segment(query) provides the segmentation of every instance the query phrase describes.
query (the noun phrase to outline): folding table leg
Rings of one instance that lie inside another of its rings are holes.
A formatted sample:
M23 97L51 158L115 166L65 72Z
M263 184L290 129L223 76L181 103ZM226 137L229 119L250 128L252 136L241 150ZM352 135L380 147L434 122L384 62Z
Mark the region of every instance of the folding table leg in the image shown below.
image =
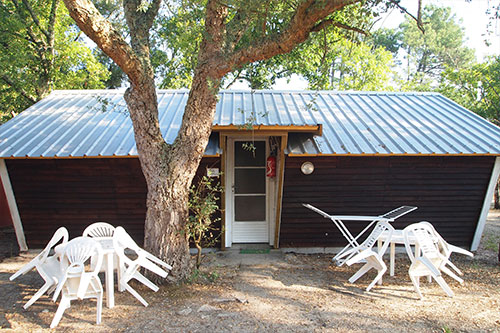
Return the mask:
M390 245L390 276L394 276L395 274L395 242L391 242Z

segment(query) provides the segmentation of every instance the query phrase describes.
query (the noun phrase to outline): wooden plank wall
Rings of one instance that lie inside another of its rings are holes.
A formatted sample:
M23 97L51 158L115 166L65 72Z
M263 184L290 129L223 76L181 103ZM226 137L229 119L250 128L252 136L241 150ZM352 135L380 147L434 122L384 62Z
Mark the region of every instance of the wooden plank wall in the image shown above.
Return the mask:
M4 190L3 188L2 181L0 178L0 228L6 227L13 228L13 223L12 218L8 204L6 195Z
M81 235L86 226L96 221L105 221L117 226L122 225L140 245L143 241L146 206L146 194L147 190L144 178L137 158L129 158L123 159L116 158L108 159L7 160L7 166L16 198L29 248L39 248L44 246L59 226L67 226L71 238ZM199 170L204 172L207 165L213 165L219 163L217 158L207 158L202 161Z
M402 228L410 223L425 220L431 222L447 241L458 245L470 247L494 163L494 157L325 157L307 158L289 157L286 161L282 217L280 233L280 247L320 246L344 246L346 241L331 221L303 207L301 203L309 203L331 214L344 215L379 215L402 205L419 206L417 210L396 221L395 228ZM314 174L305 176L300 171L300 166L307 159L315 164ZM356 235L365 224L358 222L348 226Z

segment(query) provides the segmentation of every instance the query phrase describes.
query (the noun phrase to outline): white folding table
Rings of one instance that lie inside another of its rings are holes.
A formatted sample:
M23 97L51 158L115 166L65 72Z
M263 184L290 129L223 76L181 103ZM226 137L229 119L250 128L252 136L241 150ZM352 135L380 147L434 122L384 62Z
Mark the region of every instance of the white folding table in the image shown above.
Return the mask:
M418 208L414 206L401 206L382 215L376 216L339 215L331 215L309 204L303 204L304 207L310 209L326 218L329 218L335 225L346 239L348 243L332 260L336 262L340 266L357 253L354 252L347 255L347 251L351 248L355 248L359 246L358 239L376 223L380 221L393 222L398 218L411 212ZM369 222L365 228L356 236L354 237L344 223L346 221L364 221ZM391 252L394 245L391 242Z

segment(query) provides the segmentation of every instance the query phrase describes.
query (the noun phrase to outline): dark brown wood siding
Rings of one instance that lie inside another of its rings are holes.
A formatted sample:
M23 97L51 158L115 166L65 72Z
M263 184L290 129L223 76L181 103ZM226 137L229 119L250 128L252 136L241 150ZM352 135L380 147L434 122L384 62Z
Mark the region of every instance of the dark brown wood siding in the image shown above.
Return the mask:
M8 204L6 195L4 190L2 182L0 178L0 228L5 227L13 227L13 223L12 218Z
M346 245L346 241L331 221L303 207L301 203L309 203L331 214L342 215L379 215L402 205L418 206L417 210L397 220L393 225L397 228L402 228L411 223L424 220L431 222L442 235L451 243L463 246L471 245L494 163L495 157L326 157L306 158L290 157L286 160L280 240L280 247L323 246L334 247ZM316 167L312 175L301 174L300 165L307 160L312 161ZM352 222L347 226L355 235L367 224L359 222Z
M97 221L105 221L117 226L122 225L138 243L143 243L146 206L146 185L138 160L134 158L118 159L113 159L7 160L6 163L29 247L35 248L44 246L59 226L67 226L71 238L81 235L86 226ZM207 166L220 165L218 158L205 158L200 165L199 172L203 172Z

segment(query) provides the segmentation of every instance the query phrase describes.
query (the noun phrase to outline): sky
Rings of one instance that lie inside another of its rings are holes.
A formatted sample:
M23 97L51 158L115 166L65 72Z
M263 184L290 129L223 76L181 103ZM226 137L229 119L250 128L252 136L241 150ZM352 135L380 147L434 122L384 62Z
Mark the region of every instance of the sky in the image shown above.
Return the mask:
M430 4L446 7L451 7L457 18L462 20L461 24L464 29L467 40L466 45L475 50L478 61L482 61L487 55L500 55L500 21L497 20L494 33L488 36L491 46L486 46L485 42L488 19L486 12L488 5L498 1L494 0L423 0L423 5ZM277 90L298 90L307 88L307 82L299 77L296 76L288 83L286 79L280 79L273 88ZM378 23L375 27L396 28L404 19L404 15L397 10L392 10L382 19ZM417 8L417 0L402 0L400 4L416 16ZM230 88L235 89L248 89L247 85L243 83L236 83Z

